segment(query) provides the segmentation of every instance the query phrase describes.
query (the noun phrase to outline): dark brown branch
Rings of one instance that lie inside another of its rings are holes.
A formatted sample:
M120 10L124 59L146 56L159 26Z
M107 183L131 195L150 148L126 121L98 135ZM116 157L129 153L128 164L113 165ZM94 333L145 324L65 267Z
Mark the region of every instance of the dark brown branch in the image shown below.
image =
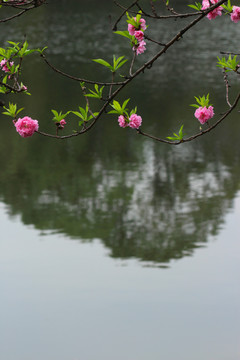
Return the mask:
M3 23L14 19L15 18L16 18L22 15L29 10L31 9L25 9L16 14L10 17L4 19L0 19L0 23Z
M240 54L239 53L227 52L220 51L220 54L232 55L236 56L235 55L239 56Z
M151 42L158 44L160 46L166 46L166 44L164 44L151 38L146 35L144 35L145 39L146 39Z

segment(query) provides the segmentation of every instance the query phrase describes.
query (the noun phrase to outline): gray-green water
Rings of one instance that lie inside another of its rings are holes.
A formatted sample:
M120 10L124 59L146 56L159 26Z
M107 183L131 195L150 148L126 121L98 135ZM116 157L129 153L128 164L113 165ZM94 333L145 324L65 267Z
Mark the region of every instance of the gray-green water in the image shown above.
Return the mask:
M238 227L240 211L239 184L240 167L239 130L239 113L235 113L213 133L193 143L174 148L152 142L135 135L130 129L119 129L115 117L106 116L87 135L67 141L60 142L35 135L30 139L21 139L7 117L1 116L0 150L2 155L0 159L0 220L1 224L0 259L0 358L4 360L156 360L238 360L240 355L239 342L240 327L239 304L239 232ZM238 25L231 23L225 18L211 23L206 20L203 26L198 26L149 71L126 90L121 98L131 97L131 107L137 106L143 120L143 130L165 137L184 123L186 133L190 134L198 129L190 104L194 96L209 92L217 114L225 110L223 80L215 62L219 50L233 50L238 44L237 37ZM47 46L49 59L60 68L78 76L105 79L106 73L90 59L102 57L110 61L110 53L129 56L131 52L126 40L109 35L109 13L117 17L118 11L110 1L91 1L54 1L17 21L1 26L1 44L8 37L19 42L25 33L31 46ZM27 60L23 72L24 80L33 96L16 98L25 108L26 114L39 119L41 130L53 129L50 110L54 108L65 111L83 104L78 83L73 83L52 73L37 56ZM165 42L172 30L171 22L152 26L155 37ZM148 50L137 62L145 61L153 50L149 45ZM232 91L237 89L238 84L233 78ZM74 128L73 120L69 120L68 127ZM174 21L175 30L182 25Z

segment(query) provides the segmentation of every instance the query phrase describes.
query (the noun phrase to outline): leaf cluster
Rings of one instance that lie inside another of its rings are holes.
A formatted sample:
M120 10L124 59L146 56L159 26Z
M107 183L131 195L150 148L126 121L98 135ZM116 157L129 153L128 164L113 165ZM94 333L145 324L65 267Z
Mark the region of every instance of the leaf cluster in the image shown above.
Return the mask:
M184 125L182 125L180 129L178 134L174 133L172 134L175 135L171 137L167 137L167 139L175 141L181 141L186 134L183 133L183 129Z
M13 118L14 120L17 116L24 108L17 109L17 105L9 102L9 106L8 108L4 106L5 107L3 107L6 111L2 113Z
M142 11L139 11L135 18L134 17L130 17L127 11L126 13L127 19L127 23L131 24L132 25L137 29L139 28L140 24L140 22Z
M227 60L225 57L219 58L220 57L216 57L218 58L217 66L224 69L228 72L229 71L234 71L236 72L239 66L239 62L237 60L237 55L232 58L231 53L228 58Z
M233 8L233 6L231 4L231 0L228 0L228 1L227 5L223 4L220 6L225 9L227 13L225 14L231 13Z
M202 8L202 4L198 2L195 2L195 5L191 4L187 6L191 8L192 8L198 11L200 11Z
M113 73L115 73L119 68L123 66L123 64L128 60L123 58L126 56L122 56L118 58L117 59L115 55L113 55L113 63L112 65L106 61L102 59L94 59L92 60L106 67Z
M130 111L130 113L129 114L129 109L127 108L126 107L130 99L126 99L123 103L122 106L118 101L114 100L113 99L113 103L109 105L114 109L110 111L109 110L108 114L112 114L123 115L127 120L133 113L134 115L137 111L137 107L136 107Z
M122 105L120 105L120 103L118 101L114 100L113 101L112 105L111 103L110 106L114 109L110 111L109 110L108 114L114 114L123 115L127 115L128 117L128 109L126 107L130 99L128 99L124 101Z
M79 126L80 126L85 122L89 121L90 120L98 115L98 112L93 113L93 115L91 114L89 114L89 108L87 104L85 108L85 109L79 106L79 111L69 111L81 119L79 122Z
M42 49L36 48L38 49L31 49L31 51L28 47L28 42L26 41L22 44L18 42L18 43L12 41L8 41L8 43L12 46L8 46L5 50L4 48L0 48L0 55L2 58L11 59L9 58L19 57L21 58L34 52L38 52L38 53L42 54L43 52L47 47L45 47Z
M208 93L206 97L204 94L201 98L201 96L197 97L196 96L194 97L197 102L197 104L191 104L190 106L198 108L201 107L208 107L212 104L209 104L209 95Z
M103 96L102 95L104 87L103 85L100 89L98 85L99 84L95 84L94 86L95 90L96 91L94 91L90 89L89 88L90 93L89 93L84 96L91 97L101 99L102 99Z
M66 118L66 116L71 112L69 111L65 113L61 113L63 112L61 110L59 113L55 110L51 110L54 116L52 120L56 122L60 122L62 120Z

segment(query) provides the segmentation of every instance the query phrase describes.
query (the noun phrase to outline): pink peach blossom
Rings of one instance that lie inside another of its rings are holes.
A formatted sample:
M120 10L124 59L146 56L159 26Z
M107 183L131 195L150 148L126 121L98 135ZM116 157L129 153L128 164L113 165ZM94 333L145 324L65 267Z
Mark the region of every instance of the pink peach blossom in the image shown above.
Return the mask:
M132 24L128 24L128 28L129 34L133 36L136 30L134 26Z
M62 119L60 122L61 127L62 126L66 125L66 123L65 119Z
M209 119L213 117L214 115L214 110L212 106L210 106L208 107L209 115Z
M10 71L10 68L8 67L12 67L14 63L13 61L9 62L8 61L7 59L3 59L0 63L0 65L3 71L7 73L11 72Z
M21 87L22 92L23 91L27 91L27 86L23 85Z
M142 120L141 116L139 116L136 114L132 114L129 119L130 121L129 126L132 128L138 129L141 125L142 124Z
M118 118L118 122L120 127L124 128L128 126L129 126L129 125L124 116L122 115L121 114Z
M141 18L140 21L140 29L144 31L145 29L146 31L147 26L146 28L146 23L145 19ZM135 19L136 21L136 18Z
M144 37L144 33L140 30L137 31L136 32L135 30L134 35L137 40L138 41L142 41Z
M214 111L212 106L209 106L208 109L205 105L204 107L200 107L197 109L196 110L194 114L195 116L199 121L202 124L206 123L206 122L214 116Z
M37 120L34 120L30 117L26 116L23 118L19 118L16 122L15 124L16 130L23 138L32 136L35 131L38 131L39 127L38 122Z
M240 7L236 6L233 6L231 16L231 20L236 23L239 21L240 21Z
M218 7L209 13L208 12L207 18L210 20L214 19L218 16L221 16L223 8L220 6ZM203 0L202 3L202 8L200 9L204 10L208 8L213 5L218 3L218 0Z
M136 51L137 56L138 55L144 53L144 52L146 49L145 44L146 46L146 42L142 40L143 41L141 41L136 45L133 46L133 51Z

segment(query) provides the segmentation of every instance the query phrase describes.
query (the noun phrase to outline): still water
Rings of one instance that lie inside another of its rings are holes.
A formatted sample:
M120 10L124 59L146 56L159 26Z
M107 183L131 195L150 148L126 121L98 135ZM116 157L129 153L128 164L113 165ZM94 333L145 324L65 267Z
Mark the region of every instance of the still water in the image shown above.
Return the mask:
M1 116L0 151L0 217L1 227L0 252L0 358L4 360L146 360L236 360L240 359L239 264L239 235L240 195L239 191L240 161L238 112L212 134L193 143L176 148L170 148L136 136L130 129L120 129L114 117L107 116L88 134L73 140L60 142L34 135L31 139L20 139L8 118ZM183 124L188 135L198 130L189 104L193 102L193 96L209 92L217 114L225 110L223 81L220 70L214 65L220 50L233 50L237 45L237 26L226 19L212 23L207 20L190 33L161 61L126 90L124 96L131 97L131 107L137 106L143 120L144 130L166 137ZM100 10L97 1L54 1L19 20L3 26L0 36L2 45L7 37L19 42L26 34L31 47L48 45L48 58L60 68L77 76L106 79L106 72L90 60L101 56L109 61L108 53L130 56L129 44L124 40L109 35L109 13L114 18L120 11L109 1L102 1ZM31 97L21 96L17 99L28 115L39 120L41 130L55 131L51 119L51 109L68 110L83 104L78 83L72 83L54 74L36 56L27 60L23 70L24 82L30 87ZM167 40L173 28L178 30L180 23L164 23L154 26L153 35L162 42ZM149 46L149 51L136 61L140 64L155 50ZM237 89L238 83L232 78L232 92ZM69 128L75 128L74 119L68 121ZM183 10L184 0L177 5Z

